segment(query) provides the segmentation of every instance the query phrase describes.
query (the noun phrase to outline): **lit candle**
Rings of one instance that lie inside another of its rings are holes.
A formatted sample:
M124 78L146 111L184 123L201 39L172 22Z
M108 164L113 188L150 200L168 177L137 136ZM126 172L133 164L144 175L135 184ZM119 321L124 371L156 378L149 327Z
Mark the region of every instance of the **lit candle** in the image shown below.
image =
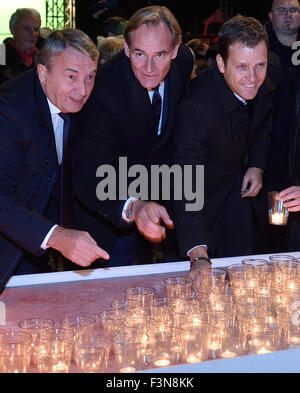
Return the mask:
M60 361L55 365L53 367L53 372L64 373L64 372L68 372L69 368L68 365L61 361Z
M123 373L128 373L136 371L136 368L132 367L128 366L130 367L124 367L120 369L120 372Z
M259 354L264 354L269 353L272 351L265 349L267 348L263 347L261 349L256 352Z
M284 224L285 218L285 217L283 212L279 213L277 212L272 214L270 220L271 220L271 224L280 225Z
M217 350L221 348L221 345L218 343L214 341L210 344L210 347L208 347L212 350Z
M201 362L202 358L201 357L201 353L198 357L198 353L196 357L196 355L192 355L188 356L186 360L187 360L187 363L196 363Z
M227 351L221 353L221 357L226 358L231 358L236 356L236 353L234 352L232 352L228 350L225 350Z
M155 367L156 366L161 367L168 366L170 363L171 362L167 359L160 359L154 362Z

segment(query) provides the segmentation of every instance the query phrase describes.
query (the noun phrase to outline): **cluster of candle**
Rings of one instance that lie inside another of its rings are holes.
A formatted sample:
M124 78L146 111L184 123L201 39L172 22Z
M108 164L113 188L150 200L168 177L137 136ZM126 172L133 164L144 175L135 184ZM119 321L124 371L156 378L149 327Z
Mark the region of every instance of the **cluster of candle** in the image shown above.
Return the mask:
M163 367L177 364L196 363L213 359L223 359L250 354L262 354L288 348L300 344L300 261L291 256L275 255L266 260L256 259L245 259L240 263L221 268L212 268L200 272L197 281L193 281L186 276L170 277L164 280L165 297L157 297L153 288L142 287L126 288L124 299L115 299L110 305L110 309L101 311L97 319L87 316L66 318L57 325L54 321L37 318L20 322L18 332L0 333L0 371L17 371L25 372L29 366L29 360L40 372L69 372L71 364L80 372L104 372L116 367L118 372L132 372L148 368ZM17 365L17 359L24 359L22 365Z

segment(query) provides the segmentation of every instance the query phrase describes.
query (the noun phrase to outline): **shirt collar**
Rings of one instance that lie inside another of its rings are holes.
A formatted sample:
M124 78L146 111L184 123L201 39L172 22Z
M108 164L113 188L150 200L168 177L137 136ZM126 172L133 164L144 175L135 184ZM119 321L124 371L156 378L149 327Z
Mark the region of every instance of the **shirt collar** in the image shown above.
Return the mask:
M243 103L245 106L247 103L247 101L234 92L233 93L237 99Z
M53 114L57 114L61 112L62 111L53 104L52 103L47 96L47 100L49 107L51 115Z

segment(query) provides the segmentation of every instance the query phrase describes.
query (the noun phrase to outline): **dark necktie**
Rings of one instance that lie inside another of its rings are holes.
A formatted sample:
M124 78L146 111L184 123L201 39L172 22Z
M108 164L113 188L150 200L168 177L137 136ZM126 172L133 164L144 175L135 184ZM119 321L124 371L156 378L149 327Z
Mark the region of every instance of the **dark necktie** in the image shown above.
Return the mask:
M68 228L72 227L73 222L72 221L72 154L71 149L70 126L70 115L63 113L59 113L59 116L64 120L63 131L63 154L62 161L61 184L61 225Z
M161 113L161 109L162 99L159 93L159 86L157 86L153 91L152 105L154 118L155 130L156 135L157 135L160 118Z

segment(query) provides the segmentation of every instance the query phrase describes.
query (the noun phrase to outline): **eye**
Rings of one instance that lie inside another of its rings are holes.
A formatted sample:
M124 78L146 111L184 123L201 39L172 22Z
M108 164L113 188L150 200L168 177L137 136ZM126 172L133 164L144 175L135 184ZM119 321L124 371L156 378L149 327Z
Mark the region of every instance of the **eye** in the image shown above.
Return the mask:
M241 64L237 66L239 67L238 68L241 70L246 70L246 65L242 64Z
M75 76L73 74L69 74L68 76L67 74L67 79L72 81L75 80Z

